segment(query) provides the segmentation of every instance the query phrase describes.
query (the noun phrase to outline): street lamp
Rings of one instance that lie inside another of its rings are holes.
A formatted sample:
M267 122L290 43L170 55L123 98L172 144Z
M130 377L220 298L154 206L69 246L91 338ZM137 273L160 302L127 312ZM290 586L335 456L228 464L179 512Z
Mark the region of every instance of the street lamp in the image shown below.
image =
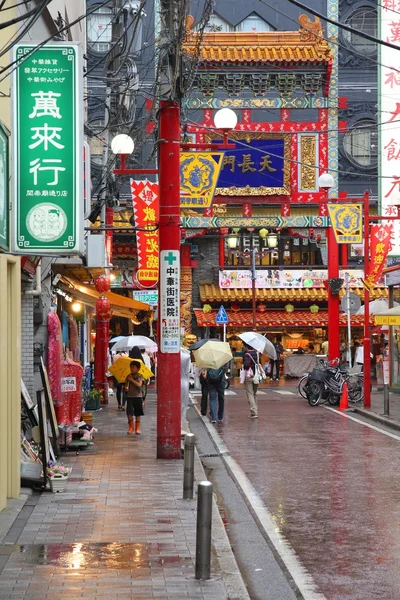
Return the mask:
M223 108L216 112L214 118L214 122L215 128L221 130L223 133L223 140L224 144L228 143L228 135L231 130L235 129L238 120L236 113L232 110L228 108Z
M328 289L328 352L329 360L334 360L340 356L340 342L339 319L339 313L340 307L338 294L332 294L330 286ZM335 237L333 227L329 226L327 230L328 268L328 280L339 278L339 246ZM318 179L318 187L323 190L325 203L328 201L329 191L334 185L334 178L328 173L322 173Z
M125 134L120 134L115 136L111 142L111 147L113 154L118 155L128 155L132 154L135 146L133 139L129 135Z

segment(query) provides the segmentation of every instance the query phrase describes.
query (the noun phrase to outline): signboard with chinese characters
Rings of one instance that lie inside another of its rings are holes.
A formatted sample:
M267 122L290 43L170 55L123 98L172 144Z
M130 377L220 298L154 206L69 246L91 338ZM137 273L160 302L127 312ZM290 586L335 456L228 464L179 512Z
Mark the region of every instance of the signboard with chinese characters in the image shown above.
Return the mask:
M77 254L83 250L83 130L82 70L81 49L77 44L49 44L38 49L32 44L25 43L14 46L14 59L21 62L13 74L12 92L13 126L12 146L13 154L13 191L12 214L13 229L12 244L13 251L25 254Z
M388 253L391 247L391 241L393 230L393 222L379 224L374 224L370 226L370 260L368 270L364 282L367 287L374 287L376 283L381 277Z
M8 149L8 133L0 122L0 248L8 252L9 248L9 181L8 166L9 162Z
M136 278L139 284L148 287L155 286L158 280L159 264L159 236L158 231L159 209L159 190L158 183L153 183L146 180L131 180L131 186L132 198L135 221L138 259L138 269L136 274Z
M237 145L234 150L226 150L215 193L219 195L241 196L270 195L290 195L290 135L286 134L246 133L236 133L229 141Z
M259 289L267 288L284 289L314 289L316 288L325 289L324 283L327 279L327 269L311 269L307 270L263 268L256 270L256 274L255 287ZM233 269L225 269L219 271L219 287L225 289L251 289L252 283L251 270ZM359 269L350 269L346 271L340 271L339 276L344 279L345 272L348 272L350 276L349 283L351 288L363 288L364 271ZM384 282L381 278L377 285L384 288Z
M329 202L328 207L329 215L337 243L341 244L358 243L362 242L362 204L330 204Z
M164 353L180 353L180 251L167 250L160 253L160 316L159 320L160 332L160 350Z
M149 304L151 306L158 306L158 290L133 290L133 299L138 301Z
M181 152L180 159L180 203L182 207L206 208L212 205L213 198L224 157L222 152L211 153L209 152Z
M400 23L400 17L398 3L391 1L380 2L377 9L380 23L380 39L399 47L399 50L379 44L379 59L378 63L379 77L379 112L381 125L379 131L379 193L380 214L387 216L397 216L398 212L396 205L400 204L400 142L396 130L400 117L400 78L399 69L400 39L399 35ZM389 256L400 256L400 221L394 221L394 233Z

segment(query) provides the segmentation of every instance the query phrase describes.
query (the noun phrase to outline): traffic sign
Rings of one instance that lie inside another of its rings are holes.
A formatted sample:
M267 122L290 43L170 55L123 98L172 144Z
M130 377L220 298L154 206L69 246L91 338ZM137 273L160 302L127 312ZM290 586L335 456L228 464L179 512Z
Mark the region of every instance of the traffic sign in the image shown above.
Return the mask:
M219 325L224 325L228 324L228 317L226 312L224 306L221 306L216 317L216 324Z

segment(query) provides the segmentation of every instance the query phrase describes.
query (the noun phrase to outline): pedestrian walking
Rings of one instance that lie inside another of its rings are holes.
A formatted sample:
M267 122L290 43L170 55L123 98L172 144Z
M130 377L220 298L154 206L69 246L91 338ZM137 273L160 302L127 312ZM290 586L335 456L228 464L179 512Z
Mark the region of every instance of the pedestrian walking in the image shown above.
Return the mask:
M258 384L254 383L255 366L259 361L258 352L248 345L244 343L246 352L243 357L243 368L245 372L245 377L244 384L247 398L250 409L250 418L258 418L258 411L257 396Z
M203 417L207 415L208 404L209 388L207 378L207 370L203 368L200 372L200 378L199 376L201 388L201 413Z
M210 415L211 423L222 423L224 415L224 402L225 384L224 380L225 374L224 366L218 369L207 369L207 376L206 376L208 387L210 403ZM217 408L217 399L218 401L218 411Z
M128 429L127 433L131 434L134 430L137 435L141 434L140 427L140 418L144 415L143 408L143 401L142 392L143 378L138 374L141 367L141 363L134 359L130 364L131 373L127 377L125 382L126 400L126 411L128 419ZM134 417L136 421L134 424Z
M272 361L272 365L271 378L272 381L274 378L274 369L275 371L275 381L279 381L280 377L281 357L284 351L284 349L281 343L281 340L277 338L274 343L274 345L276 352L276 359Z

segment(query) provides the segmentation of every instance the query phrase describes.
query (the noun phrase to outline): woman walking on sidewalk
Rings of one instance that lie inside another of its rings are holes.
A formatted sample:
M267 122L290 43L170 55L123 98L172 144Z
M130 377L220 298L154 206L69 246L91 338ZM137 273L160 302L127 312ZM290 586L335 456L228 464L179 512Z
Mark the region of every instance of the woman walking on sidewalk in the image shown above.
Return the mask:
M138 436L140 433L140 417L144 415L143 408L143 400L142 391L143 379L139 374L141 363L136 360L132 360L130 367L131 372L127 377L125 382L126 398L126 409L128 420L128 425L129 425L127 433L130 434L134 431L134 416L136 419L135 428L135 432Z
M245 371L245 377L244 384L247 398L250 409L250 418L258 418L257 391L259 385L254 383L255 365L259 362L258 353L251 347L244 343L245 349L246 350L243 359L243 367Z

